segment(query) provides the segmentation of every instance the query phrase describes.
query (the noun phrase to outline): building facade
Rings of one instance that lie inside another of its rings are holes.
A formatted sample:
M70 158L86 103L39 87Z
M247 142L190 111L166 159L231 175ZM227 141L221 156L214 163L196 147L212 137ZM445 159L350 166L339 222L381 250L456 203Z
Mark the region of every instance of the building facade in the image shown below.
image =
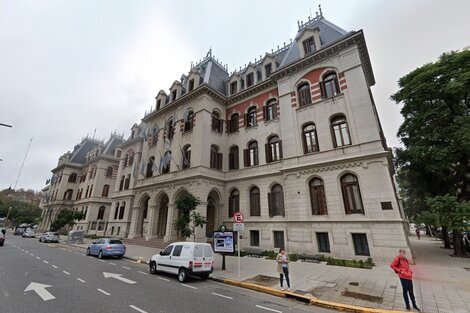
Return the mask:
M130 138L117 147L120 154L111 208L107 215L107 234L128 238L141 238L170 242L180 239L173 225L178 215L174 202L186 193L192 193L202 201L197 210L207 218L207 224L196 232L196 240L211 242L213 232L223 224L231 227L233 213L240 211L245 215L245 229L241 234L241 247L271 250L283 247L292 252L331 255L336 257L390 259L400 247L409 250L403 211L398 201L390 150L386 144L370 88L375 84L363 31L344 31L319 15L298 26L298 32L292 41L231 73L209 52L205 58L190 67L190 71L172 84L168 93L162 90L157 94L155 106L143 116L142 123L132 126Z

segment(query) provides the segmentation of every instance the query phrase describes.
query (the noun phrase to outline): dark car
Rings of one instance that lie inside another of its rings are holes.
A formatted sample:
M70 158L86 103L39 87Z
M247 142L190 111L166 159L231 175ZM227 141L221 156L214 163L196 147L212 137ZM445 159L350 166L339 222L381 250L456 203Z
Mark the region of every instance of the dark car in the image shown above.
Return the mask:
M17 227L14 232L14 235L17 235L22 236L23 234L26 230L26 228L24 227Z

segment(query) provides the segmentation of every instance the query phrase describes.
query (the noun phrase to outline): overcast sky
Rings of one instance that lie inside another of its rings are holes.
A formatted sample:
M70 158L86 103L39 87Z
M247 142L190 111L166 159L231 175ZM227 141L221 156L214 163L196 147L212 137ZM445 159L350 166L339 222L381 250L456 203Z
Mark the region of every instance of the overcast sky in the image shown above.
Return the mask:
M0 190L14 184L30 138L33 137L31 149L17 187L41 189L60 155L69 150L85 136L96 131L96 137L107 139L112 131L124 132L127 136L133 123L138 122L154 103L154 98L160 89L168 90L173 81L189 71L190 63L203 57L211 46L214 55L229 66L229 70L236 69L295 36L299 19L305 20L311 12L315 14L319 2L274 0L266 1L241 0L235 1L199 1L68 0L0 0L0 123L12 124L13 128L0 128ZM330 1L322 0L324 18L347 30L364 30L377 84L372 89L389 146L397 146L396 132L401 122L400 107L389 100L390 95L396 91L397 79L424 63L434 61L443 52L461 49L470 45L469 1L394 0L373 1L359 0Z

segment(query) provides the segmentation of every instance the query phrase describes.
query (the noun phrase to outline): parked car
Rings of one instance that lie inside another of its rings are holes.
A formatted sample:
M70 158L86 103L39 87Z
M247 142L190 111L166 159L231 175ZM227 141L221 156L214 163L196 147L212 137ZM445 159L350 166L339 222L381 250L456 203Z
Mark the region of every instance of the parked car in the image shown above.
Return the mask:
M39 242L53 242L58 243L60 238L59 234L56 232L44 232L39 238Z
M27 238L35 238L36 234L35 230L31 228L26 229L23 233L22 236L22 237Z
M121 240L110 238L103 238L92 242L89 246L86 251L86 255L97 255L99 259L110 256L114 256L120 258L124 255L126 251L126 247Z
M167 247L157 255L152 256L149 262L149 269L150 273L155 274L159 271L178 275L178 279L181 283L187 281L189 277L198 277L204 280L208 278L213 271L213 259L214 261L212 246L207 243L181 242L176 242Z
M6 232L5 229L2 228L0 231L0 246L3 246L4 245L5 237Z
M26 230L26 228L24 227L17 227L16 229L15 227L14 235L22 235Z

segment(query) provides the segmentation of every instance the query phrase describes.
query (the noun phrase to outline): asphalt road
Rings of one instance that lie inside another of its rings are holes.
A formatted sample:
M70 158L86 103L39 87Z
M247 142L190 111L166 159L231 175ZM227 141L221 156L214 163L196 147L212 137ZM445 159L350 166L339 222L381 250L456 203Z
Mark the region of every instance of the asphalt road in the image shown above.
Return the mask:
M194 313L205 312L238 313L252 312L256 313L281 312L312 312L325 313L334 311L303 304L244 289L210 281L191 280L185 284L179 283L175 277L162 274L150 275L146 265L134 263L124 259L110 259L100 260L95 257L87 257L82 249L55 244L42 244L36 239L26 239L9 235L4 246L0 248L0 313L43 313L108 312L113 313L122 312L139 313L162 312L189 312ZM104 273L120 274L121 279L113 277L105 278Z

